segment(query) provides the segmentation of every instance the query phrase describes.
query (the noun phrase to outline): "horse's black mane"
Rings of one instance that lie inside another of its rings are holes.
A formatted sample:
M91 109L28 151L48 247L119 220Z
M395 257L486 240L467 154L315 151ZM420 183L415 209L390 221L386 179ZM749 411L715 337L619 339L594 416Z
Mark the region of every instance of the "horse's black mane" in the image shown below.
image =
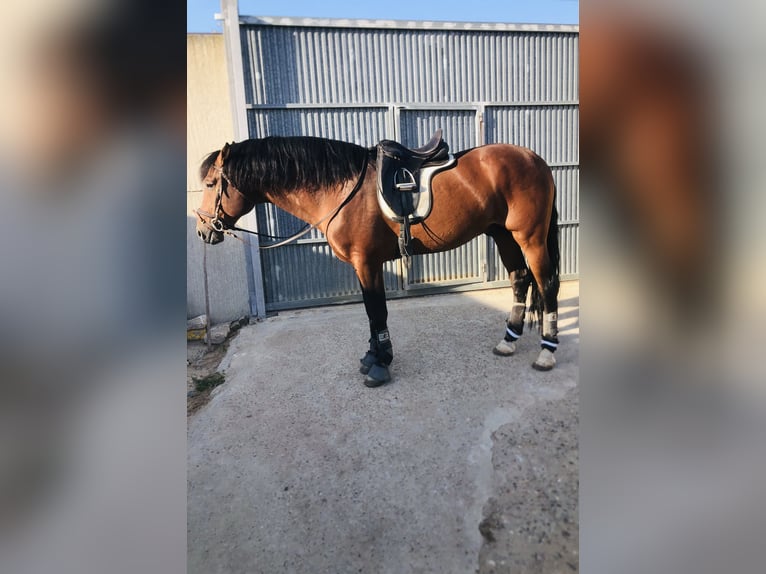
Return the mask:
M315 137L272 137L253 139L231 144L229 156L224 163L224 173L236 187L246 193L251 190L262 191L268 190L277 194L301 188L316 190L325 187L334 187L359 176L363 162L368 160L370 149L350 143ZM203 160L200 170L202 180L220 152L214 151Z

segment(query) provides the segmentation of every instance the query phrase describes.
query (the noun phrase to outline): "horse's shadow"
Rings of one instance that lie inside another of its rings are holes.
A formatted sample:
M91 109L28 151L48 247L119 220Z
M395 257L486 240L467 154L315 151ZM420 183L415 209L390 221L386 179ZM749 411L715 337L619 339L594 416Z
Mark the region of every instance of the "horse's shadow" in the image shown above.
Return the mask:
M571 308L563 312L559 311L558 316L559 321L571 318L575 318L575 326L579 327L579 297L571 297L567 299L560 300L558 304L560 309Z

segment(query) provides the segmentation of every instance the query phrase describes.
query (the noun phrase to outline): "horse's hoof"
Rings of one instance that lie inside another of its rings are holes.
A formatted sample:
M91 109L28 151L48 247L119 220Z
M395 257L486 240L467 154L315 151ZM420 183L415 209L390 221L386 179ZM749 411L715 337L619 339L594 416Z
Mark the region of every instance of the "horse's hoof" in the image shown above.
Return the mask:
M556 362L553 352L547 349L542 349L536 361L531 366L536 370L541 371L549 371L555 366Z
M516 350L516 341L507 341L504 339L492 349L493 354L500 356L509 356L514 354Z
M377 359L375 354L371 351L368 351L364 357L360 361L361 364L359 369L360 373L366 375L374 364Z
M365 386L372 388L377 387L391 380L391 378L388 367L377 363L371 366L364 382Z

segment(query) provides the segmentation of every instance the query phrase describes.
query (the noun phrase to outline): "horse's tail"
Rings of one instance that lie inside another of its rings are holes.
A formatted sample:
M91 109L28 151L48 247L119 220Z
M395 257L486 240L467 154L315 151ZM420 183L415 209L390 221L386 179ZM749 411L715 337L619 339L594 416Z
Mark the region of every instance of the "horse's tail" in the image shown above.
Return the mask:
M556 206L556 188L554 182L553 187L554 193L546 244L551 272L551 276L548 281L558 284L560 271L559 232L558 219L558 214ZM541 325L544 307L543 296L537 285L534 281L533 286L529 311L530 315L529 319L530 325L536 324Z

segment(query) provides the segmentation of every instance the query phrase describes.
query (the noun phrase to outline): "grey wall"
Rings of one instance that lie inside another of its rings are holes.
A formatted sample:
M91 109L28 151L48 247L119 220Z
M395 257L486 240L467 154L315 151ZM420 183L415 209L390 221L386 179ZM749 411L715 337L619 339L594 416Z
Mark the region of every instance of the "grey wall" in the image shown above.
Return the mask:
M203 264L203 244L196 235L193 210L197 208L201 199L201 184L198 177L198 165L207 153L234 139L232 126L230 100L224 55L224 40L222 34L189 34L187 38L187 212L187 316L192 317L205 312ZM249 306L245 256L242 244L228 240L221 244L206 247L209 282L211 314L210 320L214 323L230 321L249 313Z

